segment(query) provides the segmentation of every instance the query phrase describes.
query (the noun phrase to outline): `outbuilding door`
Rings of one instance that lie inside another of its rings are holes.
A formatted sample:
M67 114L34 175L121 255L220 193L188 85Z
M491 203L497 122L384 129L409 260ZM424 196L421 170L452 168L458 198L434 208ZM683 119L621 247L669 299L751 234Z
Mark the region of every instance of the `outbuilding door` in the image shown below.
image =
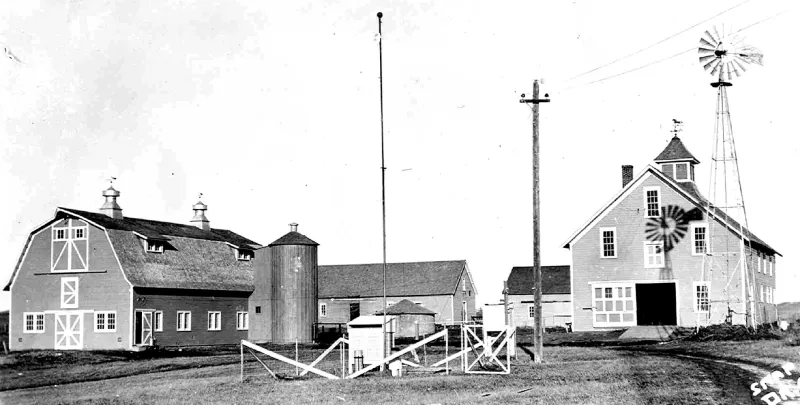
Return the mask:
M135 311L135 319L134 344L142 346L153 346L153 330L152 323L153 311Z
M83 345L83 313L55 313L55 341L54 348L57 350L71 350L82 349Z

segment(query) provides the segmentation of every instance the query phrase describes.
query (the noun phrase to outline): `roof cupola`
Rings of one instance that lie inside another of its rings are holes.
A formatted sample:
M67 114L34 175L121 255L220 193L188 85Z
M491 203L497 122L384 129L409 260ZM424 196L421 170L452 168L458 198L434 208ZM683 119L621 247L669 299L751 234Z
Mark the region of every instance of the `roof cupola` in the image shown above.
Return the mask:
M203 230L210 230L210 223L205 214L207 207L200 199L202 198L202 192L198 196L198 202L192 206L194 212L194 216L191 220L192 224Z
M118 204L116 200L120 196L120 192L113 188L113 184L110 184L109 188L103 191L102 195L105 197L105 202L100 208L100 212L112 218L117 219L123 219L122 208ZM116 179L112 177L109 181L111 183Z
M700 163L686 148L678 136L679 128L682 122L673 119L674 129L671 131L675 134L667 146L653 161L659 165L662 172L669 177L679 182L694 182L695 178L695 165Z

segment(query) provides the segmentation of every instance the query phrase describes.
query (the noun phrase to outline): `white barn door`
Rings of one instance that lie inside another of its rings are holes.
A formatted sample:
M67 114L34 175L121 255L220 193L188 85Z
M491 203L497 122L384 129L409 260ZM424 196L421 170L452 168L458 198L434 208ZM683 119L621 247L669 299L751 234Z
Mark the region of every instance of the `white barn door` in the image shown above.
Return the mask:
M83 313L55 313L55 341L54 348L58 350L74 350L83 348Z

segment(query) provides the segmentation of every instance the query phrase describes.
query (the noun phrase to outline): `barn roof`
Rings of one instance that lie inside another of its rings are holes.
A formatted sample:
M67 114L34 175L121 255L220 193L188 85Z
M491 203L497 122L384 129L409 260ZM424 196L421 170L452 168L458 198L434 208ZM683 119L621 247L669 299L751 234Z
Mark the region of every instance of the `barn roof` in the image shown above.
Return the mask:
M390 306L386 310L386 314L389 315L415 314L422 315L435 315L435 312L414 303L407 299L404 299ZM375 315L380 315L384 314L382 309L375 312Z
M55 220L67 217L76 217L89 222L105 230L127 280L135 287L235 291L252 291L254 287L252 261L239 261L233 249L256 249L260 244L228 230L218 229L203 230L195 226L129 217L114 219L103 214L59 207L56 211ZM145 251L142 239L161 241L164 245L163 253L150 253ZM5 289L9 289L19 268L19 264ZM31 236L39 230L50 225L52 220L33 231Z
M652 165L648 165L645 169L624 187L580 228L570 236L568 240L561 245L565 248L569 248L574 241L597 222L606 215L608 210L615 206L621 199L627 195L628 191L634 188L646 175L651 174L676 191L698 207L704 210L710 205L716 220L728 226L735 234L739 235L740 224L735 219L728 216L720 209L714 206L703 196L693 182L679 182L664 174ZM782 255L760 238L746 228L742 227L744 235L755 248L769 254Z
M570 294L570 265L560 265L558 266L541 266L542 274L542 294ZM533 278L533 267L513 267L507 281L508 295L529 295L533 294L534 281Z
M386 279L386 296L412 296L451 295L455 293L460 278L463 272L468 271L466 260L449 261L391 263L387 264ZM383 296L383 263L367 264L329 265L319 266L319 298L374 297Z

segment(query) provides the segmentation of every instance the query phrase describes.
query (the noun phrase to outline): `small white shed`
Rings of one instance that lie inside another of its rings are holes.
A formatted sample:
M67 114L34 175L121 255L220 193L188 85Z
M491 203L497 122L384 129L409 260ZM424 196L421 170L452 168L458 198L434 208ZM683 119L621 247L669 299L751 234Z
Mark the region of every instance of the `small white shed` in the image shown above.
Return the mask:
M348 353L350 374L352 373L355 363L355 350L361 350L364 358L363 360L364 366L366 366L378 363L384 358L381 344L382 338L382 328L383 316L373 315L365 315L357 318L347 323L349 346ZM386 316L386 328L388 341L393 343L396 320L394 316ZM390 348L393 344L387 346Z

